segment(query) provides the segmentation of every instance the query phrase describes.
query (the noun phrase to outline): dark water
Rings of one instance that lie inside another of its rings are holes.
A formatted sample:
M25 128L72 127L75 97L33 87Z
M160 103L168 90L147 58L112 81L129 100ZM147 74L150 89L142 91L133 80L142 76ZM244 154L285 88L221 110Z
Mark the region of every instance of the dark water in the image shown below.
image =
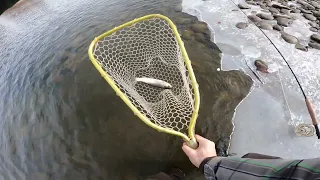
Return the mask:
M24 2L4 13L0 17L0 154L0 179L139 179L173 166L183 169L187 173L195 170L181 150L181 139L158 132L148 127L137 118L133 114L116 95L95 69L88 58L87 49L92 39L103 32L132 19L151 13L159 13L169 16L177 25L181 34L186 29L192 30L192 25L197 23L196 18L178 11L182 2L168 0L164 1L142 0L126 1L102 0L79 0L75 1L53 0L33 0ZM219 49L210 40L210 32L206 29L199 35L185 38L184 41L200 86L201 100L200 114L197 124L197 132L216 142L220 155L225 155L232 127L231 121L235 107L248 92L252 82L248 77L237 71L217 72L216 68L220 67Z

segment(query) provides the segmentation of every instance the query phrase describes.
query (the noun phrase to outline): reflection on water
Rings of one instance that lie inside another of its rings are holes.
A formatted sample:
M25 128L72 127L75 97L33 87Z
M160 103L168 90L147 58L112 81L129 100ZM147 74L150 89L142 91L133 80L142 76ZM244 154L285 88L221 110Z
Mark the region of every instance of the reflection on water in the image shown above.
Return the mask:
M177 25L181 33L188 29L192 34L187 38L183 36L186 47L194 68L200 86L201 100L200 114L196 131L217 142L220 154L224 154L227 148L232 127L231 121L235 107L247 93L251 84L251 80L238 71L220 72L215 71L220 66L219 49L211 42L208 29L201 24L197 30L196 19L179 11L181 1L144 1L138 0L121 2L100 0L92 1L85 0L81 1L46 0L44 1L25 1L0 16L0 50L0 99L0 168L0 179L135 179L139 176L146 176L172 166L178 166L187 172L193 168L181 150L181 139L158 132L148 127L138 119L133 114L116 95L95 69L88 58L87 49L92 39L103 32L132 19L151 13L159 13L169 16Z

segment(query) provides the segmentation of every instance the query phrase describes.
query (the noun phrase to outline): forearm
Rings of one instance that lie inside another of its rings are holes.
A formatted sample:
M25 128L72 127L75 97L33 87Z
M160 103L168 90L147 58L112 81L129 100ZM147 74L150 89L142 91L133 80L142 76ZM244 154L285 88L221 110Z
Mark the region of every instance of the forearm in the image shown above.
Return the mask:
M207 179L215 179L213 178L222 179L229 178L231 177L235 179L272 178L287 178L298 179L296 178L305 179L311 179L320 178L320 158L315 159L301 160L294 160L272 159L258 159L240 158L230 157L226 158L220 157L216 157L205 163L203 167L203 171Z

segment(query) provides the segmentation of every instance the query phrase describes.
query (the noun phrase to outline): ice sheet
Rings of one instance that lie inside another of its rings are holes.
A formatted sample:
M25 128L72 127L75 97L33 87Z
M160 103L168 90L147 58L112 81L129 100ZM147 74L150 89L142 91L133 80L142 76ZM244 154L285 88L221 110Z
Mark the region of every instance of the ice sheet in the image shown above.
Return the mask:
M222 55L221 70L226 71L235 69L243 71L252 77L254 84L249 95L237 106L233 121L235 127L231 139L231 144L229 149L229 153L235 153L240 156L249 152L254 152L280 156L284 158L311 158L319 156L320 152L320 143L315 136L309 137L298 137L294 132L294 127L300 123L312 123L307 111L303 97L295 80L289 69L274 46L270 42L254 24L250 24L246 29L239 29L234 26L239 22L249 22L246 16L233 4L231 0L182 0L183 11L196 16L201 20L207 22L212 32L212 39L222 51ZM280 37L280 33L274 30L263 30L288 61L299 80L307 95L311 100L315 108L316 114L320 113L320 72L320 61L318 60L320 56L320 50L310 49L306 52L295 49L294 45L286 42ZM307 44L309 38L312 33L309 29L308 21L299 15L292 25L284 30L286 32L297 37L302 44ZM269 64L271 74L257 73L264 83L263 85L259 82L246 65L246 61L254 69L253 62L257 59L262 59ZM260 6L251 6L251 10L245 10L247 15L254 11L260 12ZM240 1L234 0L236 4ZM271 22L275 25L275 20Z

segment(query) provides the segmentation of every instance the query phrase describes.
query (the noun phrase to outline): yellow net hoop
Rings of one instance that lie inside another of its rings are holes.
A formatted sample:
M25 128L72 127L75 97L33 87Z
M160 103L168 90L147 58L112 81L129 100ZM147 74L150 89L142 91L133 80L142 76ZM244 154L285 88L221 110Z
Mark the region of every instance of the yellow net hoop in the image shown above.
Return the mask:
M90 45L88 51L90 59L96 68L117 94L140 119L149 126L159 131L182 137L190 147L196 148L197 144L195 137L195 126L198 113L200 100L198 86L191 64L184 46L176 27L170 19L160 14L151 14L133 20L102 34L94 39ZM139 83L134 79L144 77L144 76L156 79L164 80L172 85L172 89L164 89L147 85L149 84Z

